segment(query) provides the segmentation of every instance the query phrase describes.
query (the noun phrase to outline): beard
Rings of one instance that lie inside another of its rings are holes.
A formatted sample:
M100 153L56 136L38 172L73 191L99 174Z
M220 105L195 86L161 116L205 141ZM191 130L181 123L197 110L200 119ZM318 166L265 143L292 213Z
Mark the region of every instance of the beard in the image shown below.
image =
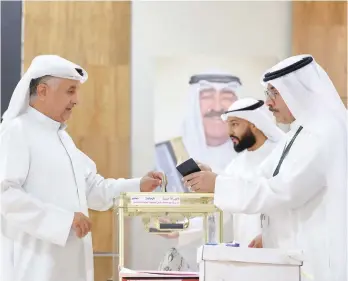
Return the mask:
M256 139L254 134L252 133L250 129L248 129L241 138L235 137L237 136L230 135L231 139L233 137L239 141L236 145L234 142L234 148L237 153L239 153L251 147L256 143Z

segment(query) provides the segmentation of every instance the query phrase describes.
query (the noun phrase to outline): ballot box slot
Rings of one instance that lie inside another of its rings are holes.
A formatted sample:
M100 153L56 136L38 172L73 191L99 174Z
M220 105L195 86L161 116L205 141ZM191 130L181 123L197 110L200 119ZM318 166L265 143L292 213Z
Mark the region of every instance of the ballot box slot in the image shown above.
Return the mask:
M182 223L160 223L159 225L161 230L172 229L184 229L184 224Z
M149 228L149 233L171 233L171 231L169 230L163 230L152 227Z

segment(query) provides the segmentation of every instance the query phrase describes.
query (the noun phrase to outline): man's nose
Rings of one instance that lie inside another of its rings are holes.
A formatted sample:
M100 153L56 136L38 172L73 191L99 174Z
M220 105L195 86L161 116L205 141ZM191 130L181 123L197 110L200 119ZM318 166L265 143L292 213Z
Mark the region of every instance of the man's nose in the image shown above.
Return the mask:
M212 109L217 112L222 111L223 109L223 105L222 107L221 101L219 95L215 95L212 106Z
M75 104L73 105L78 105L79 103L79 95L76 93L73 97L71 101L71 103Z
M274 106L274 101L268 96L267 95L265 102L265 103L268 107L273 106Z
M234 133L234 132L232 128L229 128L229 134L230 136L235 134Z

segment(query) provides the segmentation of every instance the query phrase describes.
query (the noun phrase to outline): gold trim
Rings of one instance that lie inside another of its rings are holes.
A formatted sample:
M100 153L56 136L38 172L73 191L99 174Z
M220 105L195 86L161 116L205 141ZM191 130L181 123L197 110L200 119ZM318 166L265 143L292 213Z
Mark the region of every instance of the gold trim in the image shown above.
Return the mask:
M207 230L208 226L207 222L207 218L210 214L219 213L218 228L219 230L218 243L222 243L223 239L223 212L214 205L214 194L210 193L177 193L155 192L139 192L135 193L131 193L121 193L120 196L114 199L114 213L116 218L118 215L118 223L119 239L118 243L119 247L119 259L114 259L114 267L119 269L124 267L124 234L124 221L126 217L141 217L146 230L149 231L149 225L151 224L155 228L159 218L165 217L172 222L176 222L190 219L196 217L204 217L204 231L205 243L208 243L208 235ZM140 203L143 201L135 201L134 198L146 198L145 203L151 198L152 202L161 202L157 204ZM183 231L189 226L186 223L183 229L172 229L166 230L166 232ZM175 202L176 200L181 203L175 204L162 202ZM157 235L162 231L158 229ZM115 246L117 245L117 241L115 241ZM118 278L118 276L114 276L114 278Z
M177 137L170 140L169 142L171 145L177 160L176 166L187 160L188 158L189 160L189 154L188 154L181 137Z

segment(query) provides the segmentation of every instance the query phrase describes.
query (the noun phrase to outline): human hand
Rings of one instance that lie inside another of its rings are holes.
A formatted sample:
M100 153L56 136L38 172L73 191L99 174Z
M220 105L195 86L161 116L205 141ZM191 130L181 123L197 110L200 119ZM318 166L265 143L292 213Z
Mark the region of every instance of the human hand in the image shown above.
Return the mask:
M91 225L92 227L91 221L89 218L82 213L80 212L75 212L74 215L73 223L72 224L72 228L75 232L77 236L77 237L82 238L88 234L91 230Z
M247 246L250 248L263 248L262 236L261 234L257 236L250 242L251 243Z
M197 161L195 161L200 169L202 170L200 171L207 171L212 172L212 170L208 165L201 163Z
M217 175L215 173L207 171L200 171L202 172L198 172L190 174L183 178L184 185L192 191L196 192L205 193L213 193L215 189L215 183Z
M140 191L143 192L151 192L155 189L162 184L163 174L164 173L153 171L148 173L142 178L141 177L140 186Z

